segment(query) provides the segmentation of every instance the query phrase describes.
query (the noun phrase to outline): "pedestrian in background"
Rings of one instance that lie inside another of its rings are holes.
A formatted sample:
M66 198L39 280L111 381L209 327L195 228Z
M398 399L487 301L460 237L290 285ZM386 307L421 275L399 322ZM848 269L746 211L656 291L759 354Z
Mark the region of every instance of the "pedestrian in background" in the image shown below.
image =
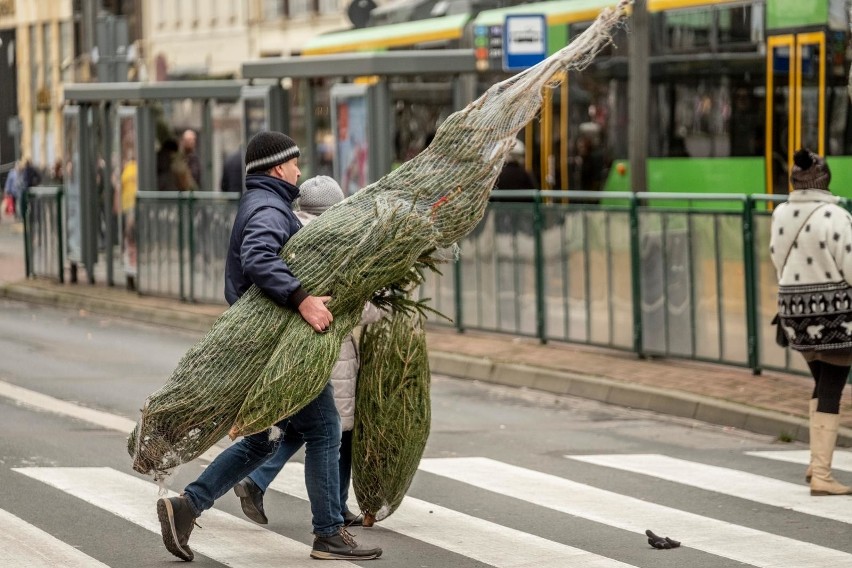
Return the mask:
M195 187L200 187L201 183L200 162L197 152L197 135L195 131L191 129L187 129L182 134L180 144L180 150L181 156L188 169Z
M220 182L220 189L224 192L232 192L243 193L243 188L244 167L243 160L243 153L240 148L226 156L223 164Z
M525 167L525 145L521 140L515 139L493 188L490 199L493 202L525 203L527 206L509 206L497 205L491 207L497 232L508 234L516 231L529 235L533 235L532 207L533 197L507 197L503 195L503 191L512 190L532 190L538 188L538 184L533 175ZM481 223L472 234L477 236L483 227Z
M295 310L317 334L326 331L334 318L325 305L331 298L309 295L278 253L286 243L302 226L292 210L292 204L300 192L296 184L301 173L298 166L299 148L291 138L280 132L260 132L249 141L246 150L246 192L242 195L232 230L225 269L225 298L231 306L252 286L256 286L282 309ZM311 507L314 541L310 557L322 559L367 560L380 557L382 549L361 547L344 527L341 513L338 463L340 439L340 424L334 403L332 386L330 381L319 395L298 412L275 425L286 441L301 438L306 443L305 480ZM268 429L245 437L219 454L195 481L186 486L181 496L158 499L157 510L163 542L169 552L188 562L195 557L188 543L196 519L239 481L274 454L281 438Z
M14 217L17 216L17 203L23 181L23 176L22 174L23 166L22 162L17 162L14 166L8 173L4 186L3 213Z
M330 381L333 386L335 405L340 416L342 433L339 455L340 501L345 526L360 526L362 519L347 508L348 493L351 476L352 450L352 432L354 425L356 383L359 369L358 348L352 332L343 339L339 358L331 372ZM235 494L240 497L242 509L246 516L260 524L267 524L268 520L264 511L263 496L271 483L287 462L304 443L300 438L284 439L271 458L251 473L234 487ZM296 213L303 225L307 225L331 206L342 201L344 197L343 191L333 178L321 175L305 181L300 187L300 196L297 202L299 209ZM369 302L364 307L359 325L367 325L380 320L386 313Z
M772 218L770 247L771 259L776 269L779 287L778 298L778 319L790 347L802 354L814 379L814 388L809 404L811 461L805 477L809 479L811 496L852 495L852 489L836 481L831 474L831 467L840 421L840 400L852 363L852 215L838 204L839 199L830 193L831 172L823 157L802 148L795 153L790 179L793 189L787 201L775 208Z
M115 200L114 209L116 214L120 215L122 223L123 253L123 261L125 272L127 290L136 291L137 261L137 249L135 211L136 198L138 190L138 167L133 150L128 150L119 176L119 182L115 189Z
M525 144L516 138L495 183L494 190L529 190L538 188L538 184L534 177L525 167ZM492 195L499 199L499 192ZM522 199L518 201L529 201L529 199Z

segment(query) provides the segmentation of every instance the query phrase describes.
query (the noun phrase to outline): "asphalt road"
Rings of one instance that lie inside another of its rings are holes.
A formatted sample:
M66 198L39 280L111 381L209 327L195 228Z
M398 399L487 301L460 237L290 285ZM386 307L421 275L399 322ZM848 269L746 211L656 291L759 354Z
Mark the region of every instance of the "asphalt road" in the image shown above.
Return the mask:
M695 422L565 397L434 377L432 397L433 427L421 467L400 510L374 529L355 529L356 539L384 547L384 556L373 565L388 567L561 566L682 568L852 566L852 540L848 539L852 498L810 498L802 479L805 465L789 462L806 458L805 447ZM196 335L95 316L0 301L0 537L0 566L79 566L142 567L172 565L175 560L162 546L155 515L156 485L132 471L125 446L127 429L147 395L159 388ZM201 518L190 543L197 548L196 566L308 566L310 519L298 454L265 499L271 523L262 529L243 518L236 498L229 493ZM678 550L657 550L646 544L645 528L683 542ZM199 460L181 467L170 487L178 491L207 465ZM836 469L852 469L852 459L847 453L836 458ZM85 408L102 411L85 417Z

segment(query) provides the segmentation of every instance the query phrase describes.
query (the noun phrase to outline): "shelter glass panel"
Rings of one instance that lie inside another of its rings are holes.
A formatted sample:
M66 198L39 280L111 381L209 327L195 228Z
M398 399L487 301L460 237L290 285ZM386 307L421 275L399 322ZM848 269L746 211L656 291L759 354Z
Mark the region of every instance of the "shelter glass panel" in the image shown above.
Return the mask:
M214 101L211 107L211 114L213 131L212 136L212 170L214 174L214 191L225 191L229 189L222 186L222 182L227 164L239 163L242 172L242 159L243 149L241 144L242 130L242 106L236 102L230 102Z
M157 137L160 144L157 153L157 170L158 190L186 190L199 189L201 182L200 161L199 156L211 149L202 147L203 136L198 136L201 132L203 105L202 101L190 99L163 100L160 115L157 120ZM194 133L195 143L194 150L189 141L192 137Z
M138 191L137 134L136 109L132 107L119 107L114 125L113 185L115 189L114 210L118 220L118 233L121 237L121 261L128 283L132 284L137 274L136 196Z
M431 141L439 125L454 111L453 106L451 82L449 77L430 77L429 80L415 77L411 79L394 78L391 82L390 89L394 112L393 163L394 167L411 159L421 152Z
M65 196L65 235L66 257L73 262L82 260L80 215L80 148L79 144L80 122L79 107L66 107L64 115L64 136L63 153L65 161L64 172Z

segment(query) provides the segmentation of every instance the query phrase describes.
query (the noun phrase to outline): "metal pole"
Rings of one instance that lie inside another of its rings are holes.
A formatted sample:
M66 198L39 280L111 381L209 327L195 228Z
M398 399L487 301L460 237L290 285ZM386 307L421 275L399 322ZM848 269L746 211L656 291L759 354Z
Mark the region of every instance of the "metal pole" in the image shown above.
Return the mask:
M631 263L632 300L633 308L633 349L640 357L644 357L642 314L641 281L640 229L639 225L638 200L634 194L630 201L630 241Z
M631 21L631 32L629 36L629 73L628 90L629 94L628 129L629 146L628 151L632 191L648 191L647 182L648 132L648 108L650 84L649 53L649 17L646 0L634 0Z
M315 88L310 79L305 79L301 81L304 91L304 110L306 133L306 140L301 142L311 149L309 156L309 160L310 172L312 176L318 174L319 164L319 158L315 143L317 130L315 112Z
M82 0L81 9L81 47L86 65L85 71L83 79L86 81L91 80L93 67L92 63L92 56L95 45L96 32L97 28L97 17L101 9L101 4L100 0Z
M104 167L102 183L104 188L103 203L106 225L105 245L106 279L107 286L114 286L115 282L114 275L114 260L113 255L115 243L113 239L116 222L114 208L115 188L112 182L113 172L112 153L112 123L110 119L112 115L112 104L105 101L100 110L100 115L103 137L103 144L102 148L104 163Z
M454 260L454 279L453 283L454 287L454 311L456 328L459 333L463 333L465 331L463 319L462 274L462 267L461 256L459 253Z
M200 163L201 174L200 187L200 191L216 191L213 180L213 130L212 105L210 99L204 99L202 103L202 122L200 135L196 150Z
M756 264L754 245L754 202L750 195L747 195L743 207L743 250L745 281L748 364L755 376L761 374L758 346L759 331L758 326L758 296L756 292Z
M63 187L60 187L56 195L57 227L58 255L58 266L59 282L63 284L65 280L64 275L64 252L65 248L63 222L64 192Z
M537 193L533 202L534 209L533 211L534 245L536 312L536 332L539 339L542 344L547 343L546 326L545 287L544 266L542 237L543 225L543 215L541 209L541 198L540 193Z

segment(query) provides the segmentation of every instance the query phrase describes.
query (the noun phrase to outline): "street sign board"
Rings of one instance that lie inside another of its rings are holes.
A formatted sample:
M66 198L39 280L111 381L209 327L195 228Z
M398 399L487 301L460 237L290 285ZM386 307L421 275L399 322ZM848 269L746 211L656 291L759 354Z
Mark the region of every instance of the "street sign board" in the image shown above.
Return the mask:
M547 44L547 25L545 16L541 14L530 14L526 15L512 14L506 16L503 28L503 67L505 71L512 71L523 70L540 62L546 58Z

